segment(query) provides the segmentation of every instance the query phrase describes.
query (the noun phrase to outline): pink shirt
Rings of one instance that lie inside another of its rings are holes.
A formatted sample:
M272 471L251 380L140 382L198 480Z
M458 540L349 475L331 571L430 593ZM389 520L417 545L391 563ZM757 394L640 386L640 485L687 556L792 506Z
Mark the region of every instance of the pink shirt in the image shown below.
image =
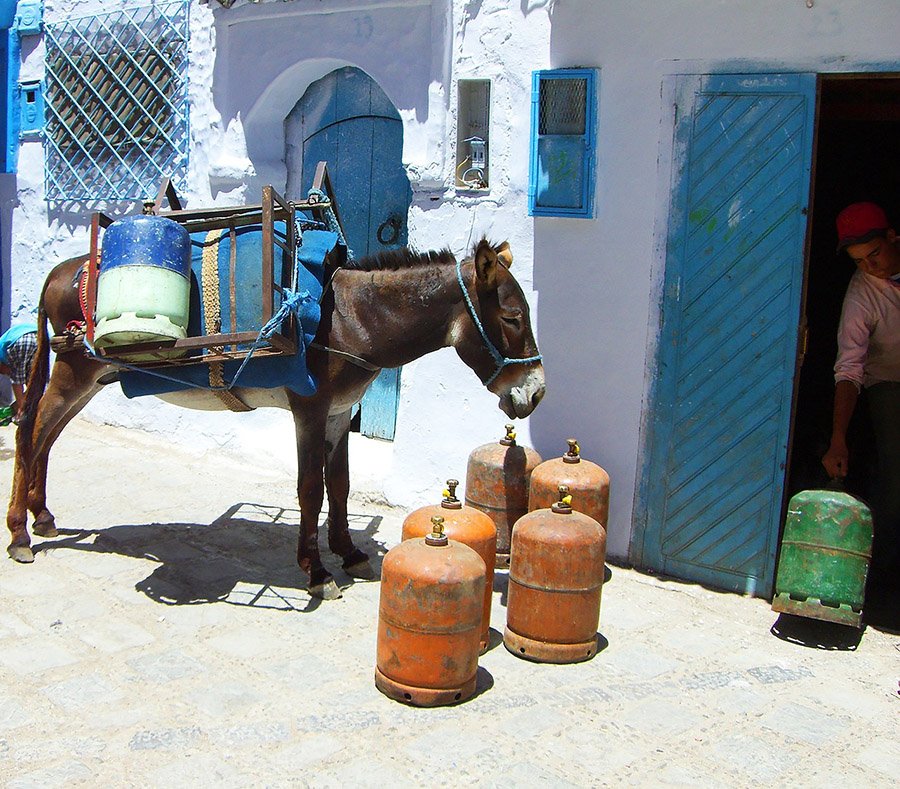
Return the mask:
M851 279L844 299L838 333L838 352L835 364L835 381L848 380L859 386L868 386L885 381L900 381L900 288L888 281L874 277L857 270Z

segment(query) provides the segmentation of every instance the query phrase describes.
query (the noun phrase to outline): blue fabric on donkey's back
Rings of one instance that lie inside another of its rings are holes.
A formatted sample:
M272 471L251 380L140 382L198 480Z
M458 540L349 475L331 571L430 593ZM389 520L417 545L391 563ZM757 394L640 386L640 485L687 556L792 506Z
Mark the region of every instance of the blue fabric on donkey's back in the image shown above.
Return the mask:
M299 303L293 306L300 328L297 354L288 355L252 357L240 373L236 386L271 388L285 386L300 395L307 396L316 393L316 382L306 367L306 349L315 336L321 316L320 299L323 289L325 258L338 244L338 234L329 231L305 230L297 253ZM229 299L230 242L226 232L219 245L218 256L223 333L260 330L262 326L262 291L260 279L261 235L259 226L238 230L236 277L237 305L235 327L230 326ZM123 370L120 379L123 392L129 398L197 388L209 388L208 366L203 364L156 367L151 370ZM203 307L196 284L201 278L202 255L205 244L205 234L195 234L193 240L191 318L188 333L193 336L202 335L204 323ZM224 380L228 386L241 368L243 359L224 362ZM277 291L273 296L276 313L282 305L282 296ZM283 238L284 224L275 229Z

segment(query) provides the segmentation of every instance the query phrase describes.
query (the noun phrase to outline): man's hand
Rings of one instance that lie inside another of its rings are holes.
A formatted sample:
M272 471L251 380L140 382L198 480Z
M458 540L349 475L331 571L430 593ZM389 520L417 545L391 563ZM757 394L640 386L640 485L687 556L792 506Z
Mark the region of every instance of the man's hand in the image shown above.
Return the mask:
M831 480L837 478L842 479L846 477L849 469L849 454L847 446L845 442L839 441L833 439L828 450L822 459L822 463Z

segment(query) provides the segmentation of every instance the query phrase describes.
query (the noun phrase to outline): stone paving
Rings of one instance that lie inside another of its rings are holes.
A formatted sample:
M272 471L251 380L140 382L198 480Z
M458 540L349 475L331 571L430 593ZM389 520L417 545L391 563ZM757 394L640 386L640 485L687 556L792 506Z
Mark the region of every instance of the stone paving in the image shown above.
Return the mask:
M292 479L248 468L235 458L174 452L162 439L76 420L62 436L51 464L49 493L62 536L40 540L34 565L0 564L0 785L14 789L65 786L181 787L656 786L896 786L900 768L900 635L882 627L859 631L776 615L763 600L742 598L613 566L602 597L599 655L584 664L558 666L527 663L507 652L499 639L505 619L506 574L498 573L494 594L492 647L480 660L478 694L461 705L432 709L408 708L381 695L372 683L379 583L354 581L336 570L343 598L329 603L310 599L294 563L297 512ZM352 525L360 546L379 559L398 539L404 513L354 500ZM13 431L0 430L0 478L8 494Z

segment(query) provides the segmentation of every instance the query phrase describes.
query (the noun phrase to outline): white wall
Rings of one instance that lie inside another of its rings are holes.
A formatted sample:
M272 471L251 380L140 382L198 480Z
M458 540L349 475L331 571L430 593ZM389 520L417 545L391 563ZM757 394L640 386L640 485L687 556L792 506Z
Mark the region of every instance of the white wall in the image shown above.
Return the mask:
M311 82L343 64L360 67L377 81L397 107L404 124L404 162L414 189L409 218L409 243L421 249L448 247L463 255L482 234L497 240L510 239L516 260L514 268L536 314L536 295L532 288L531 222L526 210L530 70L549 64L550 21L545 2L510 4L502 0L341 0L250 3L240 0L231 9L191 4L191 158L189 185L182 197L188 208L258 202L262 184L285 188L283 120ZM495 400L451 350L444 350L404 367L397 439L391 443L351 436L352 486L357 494L407 507L437 502L447 477L465 478L467 456L475 446L502 438L507 420ZM285 412L269 411L242 415L187 412L152 399L125 400L115 386L101 393L85 410L89 418L160 433L194 448L238 452L251 464L292 471L295 466L291 417ZM89 208L60 218L49 215L43 197L43 161L39 143L25 143L20 160L19 203L12 216L18 243L11 254L14 301L23 317L34 310L43 279L53 264L86 250ZM453 188L456 80L469 77L492 78L491 190L487 195L457 194ZM79 3L46 1L46 20L121 8L120 2L89 0ZM42 44L27 55L25 67L39 75L43 66ZM520 443L531 442L526 422L518 426Z
M531 419L534 444L543 452L561 431L579 436L585 456L597 460L611 475L610 554L621 558L628 551L636 480L641 461L641 422L653 373L653 356L658 320L657 302L663 269L661 249L665 239L669 172L666 164L658 165L670 152L671 125L662 128L661 86L665 74L786 70L818 72L851 71L861 67L900 71L900 4L892 0L815 0L808 9L806 0L668 0L664 3L653 0L558 0L552 14L551 67L592 66L600 67L597 212L595 221L534 220L535 272L542 349L546 357L548 395Z

